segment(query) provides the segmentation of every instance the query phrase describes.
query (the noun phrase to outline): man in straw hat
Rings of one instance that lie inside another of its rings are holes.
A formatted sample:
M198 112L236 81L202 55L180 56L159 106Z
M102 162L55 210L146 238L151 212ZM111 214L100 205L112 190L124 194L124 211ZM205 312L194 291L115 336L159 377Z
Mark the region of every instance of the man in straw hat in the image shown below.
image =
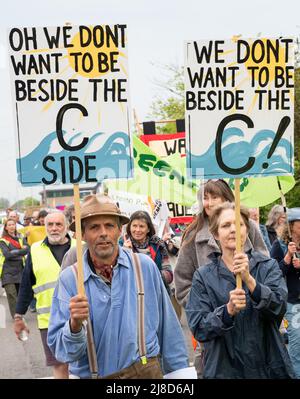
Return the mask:
M29 333L24 317L31 302L33 292L36 302L37 319L46 360L46 365L52 367L54 378L69 378L68 366L57 360L52 354L47 344L47 331L49 323L53 292L60 272L61 263L64 255L71 247L76 245L76 241L72 239L67 233L68 225L67 221L63 213L59 211L53 211L46 216L45 221L46 231L47 235L45 239L34 243L31 247L30 252L27 258L21 281L16 308L16 313L14 316L14 331L18 338L22 340L22 334L25 330Z
M63 362L71 363L70 368L71 373L81 378L89 378L91 374L95 378L162 378L162 374L170 373L188 367L188 358L183 334L157 267L148 256L139 254L136 259L134 254L118 245L122 225L128 223L129 219L121 213L118 207L110 201L100 202L95 194L86 197L81 207L81 223L83 238L87 244L87 249L83 255L83 264L85 296L77 295L76 274L76 266L69 267L62 271L53 298L48 336L48 344L56 358ZM92 326L93 343L89 338L87 343L86 325ZM88 352L94 354L94 360ZM69 227L74 230L74 223Z

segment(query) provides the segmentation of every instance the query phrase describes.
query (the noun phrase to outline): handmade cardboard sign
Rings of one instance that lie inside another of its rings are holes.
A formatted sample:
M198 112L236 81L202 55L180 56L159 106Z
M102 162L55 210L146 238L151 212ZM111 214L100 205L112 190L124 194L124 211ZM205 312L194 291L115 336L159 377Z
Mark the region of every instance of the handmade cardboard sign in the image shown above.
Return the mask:
M175 154L179 154L184 157L186 153L186 147L185 132L181 132L181 133L157 135L143 135L139 137L141 141L148 145L152 151L162 158L168 157L170 155Z
M132 177L133 161L130 132L129 109L128 71L126 25L113 25L12 28L8 33L9 60L11 76L17 141L17 166L18 178L22 185L31 186L39 184L72 183L84 183L98 182L105 178L125 178Z
M186 170L185 166L185 162L183 165L183 159L178 157L185 157L186 150L185 149L185 132L180 132L180 133L157 135L143 135L139 137L141 141L148 145L151 150L160 157L168 162L170 159L171 164L175 165L179 168L176 170L184 170L184 175ZM169 213L170 223L174 224L177 223L191 223L193 214L192 211L189 207L173 202L167 202Z
M230 40L188 41L185 46L186 125L187 145L187 170L190 177L196 178L204 172L205 178L236 178L253 176L288 175L293 174L294 84L294 42L291 38L268 39L236 39Z

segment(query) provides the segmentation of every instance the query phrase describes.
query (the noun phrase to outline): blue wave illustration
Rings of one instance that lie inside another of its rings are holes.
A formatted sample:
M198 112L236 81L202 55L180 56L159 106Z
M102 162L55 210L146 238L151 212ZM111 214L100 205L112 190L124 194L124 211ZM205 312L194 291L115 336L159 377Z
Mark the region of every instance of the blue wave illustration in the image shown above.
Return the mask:
M244 134L241 129L235 127L231 127L224 130L222 142L222 156L224 164L231 168L239 168L247 163L249 157L255 157L255 162L251 168L246 172L241 174L231 175L231 177L242 177L260 175L276 175L293 174L293 169L291 163L291 159L293 152L293 145L286 139L282 138L279 142L274 152L268 160L267 156L275 137L275 132L269 129L265 129L258 131L250 142L243 140ZM203 155L197 155L187 152L187 171L189 178L198 178L204 168L204 174L209 178L213 178L228 177L229 174L220 168L216 160L215 145L215 140ZM237 141L236 137L240 138L239 142L232 142L233 137ZM268 163L268 167L264 169L263 164Z
M48 182L52 181L54 176L53 171L57 174L55 183L73 183L70 180L70 173L68 160L71 156L76 157L81 160L84 165L84 156L94 156L96 159L90 159L89 163L91 167L88 174L89 178L100 182L106 178L131 178L133 175L133 159L130 155L130 140L128 135L123 132L116 132L107 138L102 147L92 151L88 151L95 140L104 133L99 131L89 138L88 144L82 149L75 151L69 151L64 149L56 153L50 152L51 145L57 140L57 136L56 132L51 132L44 138L34 150L27 155L16 160L18 179L24 186L31 186L43 184L43 178ZM73 171L73 178L82 174L82 168L76 160L72 163ZM76 138L80 137L83 133L79 132L67 141L67 145L72 145ZM53 157L46 162L46 169L43 163L46 157ZM85 182L85 172L79 182ZM61 167L63 161L66 165L63 171Z

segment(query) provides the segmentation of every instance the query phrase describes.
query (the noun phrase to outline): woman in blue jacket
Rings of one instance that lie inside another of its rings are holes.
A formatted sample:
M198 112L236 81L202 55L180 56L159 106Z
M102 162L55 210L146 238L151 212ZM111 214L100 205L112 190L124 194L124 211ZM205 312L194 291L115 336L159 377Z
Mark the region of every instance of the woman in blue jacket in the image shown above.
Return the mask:
M204 378L293 378L294 374L288 354L279 331L279 327L286 309L287 288L277 261L273 260L258 252L236 253L235 220L234 203L225 203L214 209L209 222L211 234L219 241L222 253L217 255L212 254L210 264L201 267L195 272L186 311L188 322L193 334L198 341L204 342ZM241 209L241 241L244 246L249 228L249 218L247 210ZM242 289L237 289L235 277L237 273L241 274L243 285Z
M272 258L277 260L284 276L286 280L288 291L287 310L285 317L288 322L288 326L287 330L289 343L288 348L290 356L297 378L300 379L300 208L290 208L287 213L290 230L289 232L287 224L282 232L282 236L273 242L271 253Z

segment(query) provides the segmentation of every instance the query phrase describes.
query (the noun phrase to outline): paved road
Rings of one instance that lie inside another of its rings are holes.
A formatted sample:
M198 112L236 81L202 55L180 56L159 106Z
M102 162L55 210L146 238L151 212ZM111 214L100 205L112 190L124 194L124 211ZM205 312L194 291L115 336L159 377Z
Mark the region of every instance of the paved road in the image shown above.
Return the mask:
M27 312L25 316L30 331L29 340L23 343L17 339L13 331L13 322L9 313L6 297L0 296L0 351L1 355L0 368L0 379L25 379L48 378L52 377L52 369L45 366L45 359L39 332L37 328L36 313ZM184 314L181 321L189 349L190 361L193 361L193 352L191 346L190 333L186 325ZM5 320L2 319L4 315Z
M26 319L30 332L29 339L23 343L17 339L13 331L13 323L8 309L6 297L0 296L0 350L1 354L0 369L0 379L26 379L51 377L52 373L51 368L45 366L45 360L40 335L37 328L36 313L27 312Z

